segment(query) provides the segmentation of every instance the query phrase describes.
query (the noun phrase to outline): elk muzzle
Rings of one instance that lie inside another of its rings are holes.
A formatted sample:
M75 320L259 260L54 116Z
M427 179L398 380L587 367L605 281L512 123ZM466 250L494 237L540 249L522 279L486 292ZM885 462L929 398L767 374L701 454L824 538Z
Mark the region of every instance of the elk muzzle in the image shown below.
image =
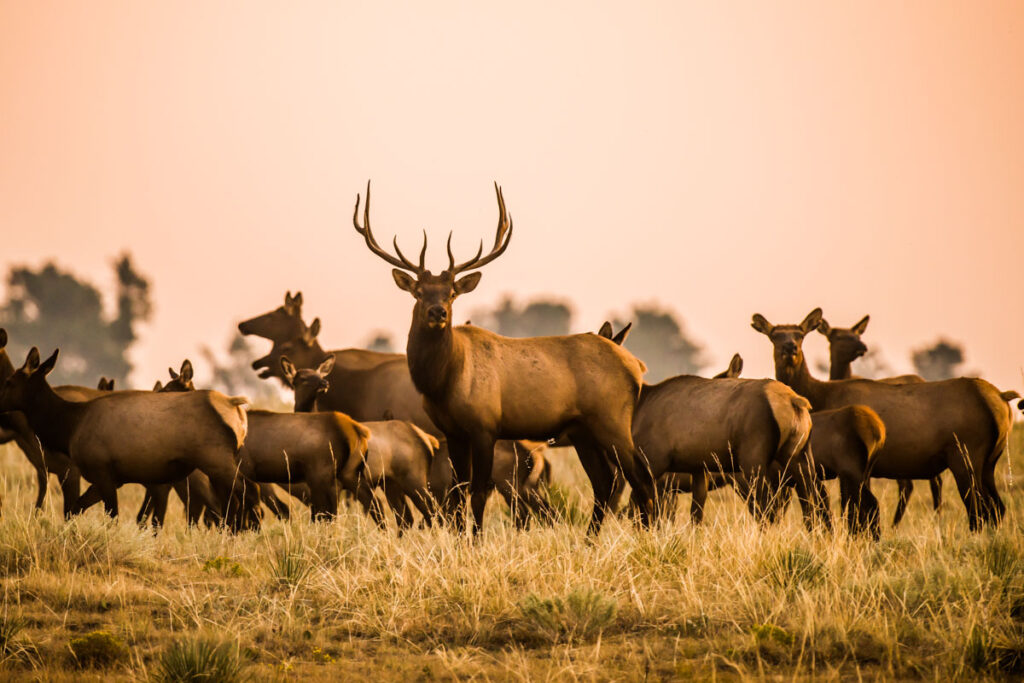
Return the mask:
M432 305L427 309L426 318L428 327L433 328L443 328L447 325L448 319L448 313L446 307L439 305Z

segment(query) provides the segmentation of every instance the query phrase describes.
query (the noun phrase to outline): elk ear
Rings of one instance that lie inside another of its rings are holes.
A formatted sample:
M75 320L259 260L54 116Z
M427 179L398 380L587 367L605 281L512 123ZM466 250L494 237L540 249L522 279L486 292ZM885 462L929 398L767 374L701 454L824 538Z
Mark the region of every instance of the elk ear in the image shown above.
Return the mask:
M805 318L800 325L805 335L807 334L817 327L823 318L823 313L820 307L811 311Z
M182 364L180 372L180 376L185 383L190 382L193 378L194 371L192 363L189 359L185 359Z
M631 330L632 322L630 322L621 330L617 334L612 337L612 341L618 345L623 345Z
M323 359L318 367L317 372L321 377L325 377L330 374L334 367L336 359L332 353Z
M601 326L597 333L599 337L600 336L610 340L613 335L613 329L611 324L609 321L605 321Z
M57 361L59 353L59 349L55 349L51 356L41 363L36 371L45 377L47 375L52 371Z
M8 340L8 336L6 330L0 327L0 349L6 347Z
M304 334L304 341L307 346L312 346L321 330L321 322L319 318L315 318L309 328Z
M473 291L477 286L483 274L479 272L475 272L467 275L454 283L454 290L457 295L461 295Z
M297 371L294 365L286 356L282 356L280 360L280 364L285 382L290 386L293 386L293 381Z
M862 335L866 330L870 317L869 315L866 315L857 323L850 329L858 335Z
M828 322L824 319L822 319L817 326L817 330L823 335L827 337L832 333L832 329Z
M753 329L766 335L770 336L774 328L775 327L760 314L754 314L752 318L752 325Z
M163 388L161 381L157 380L154 386L152 391L155 392L160 392Z
M33 346L27 354L25 362L21 368L31 373L35 371L40 366L40 354L37 347Z
M408 273L396 268L392 272L396 284L399 288L415 295L415 286L416 282Z
M179 374L172 368L168 366L168 371L170 376L172 380L175 380L179 378Z
M728 369L728 377L736 378L741 375L743 367L743 359L738 353L733 356Z
M297 307L301 307L303 303L303 296L301 291L297 291L292 299L292 303Z

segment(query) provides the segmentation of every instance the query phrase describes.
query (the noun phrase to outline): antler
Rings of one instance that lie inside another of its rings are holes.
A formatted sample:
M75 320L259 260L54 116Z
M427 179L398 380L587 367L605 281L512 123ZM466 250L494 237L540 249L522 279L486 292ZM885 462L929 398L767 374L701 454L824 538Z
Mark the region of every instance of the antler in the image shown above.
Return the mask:
M427 236L424 229L424 242L420 253L418 265L414 264L404 256L398 246L397 237L394 238L393 243L397 257L391 255L378 244L372 233L369 216L370 202L370 182L368 179L367 188L367 199L364 209L363 220L365 227L360 226L358 219L360 200L358 193L353 216L353 223L357 232L363 236L369 249L375 254L390 264L404 270L410 271L418 276L425 272L425 255L427 247Z
M490 253L481 258L483 247L482 239L477 253L472 259L456 266L451 247L451 232L448 237L447 250L449 258L449 266L448 270L453 275L468 270L481 268L500 256L507 248L510 241L513 226L511 216L507 213L502 191L499 185L495 182L495 187L499 209L499 218L494 245Z

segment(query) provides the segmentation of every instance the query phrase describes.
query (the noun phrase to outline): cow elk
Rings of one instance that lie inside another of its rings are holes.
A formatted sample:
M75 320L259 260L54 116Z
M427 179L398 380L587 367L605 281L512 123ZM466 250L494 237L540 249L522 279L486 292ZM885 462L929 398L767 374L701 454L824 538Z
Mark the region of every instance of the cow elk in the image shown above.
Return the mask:
M826 410L864 404L874 410L884 423L886 431L885 443L876 454L872 476L893 479L931 479L946 469L951 470L966 508L970 529L977 530L987 523L998 524L1006 510L996 488L994 469L1006 447L1013 416L1006 402L1012 392L1002 393L988 382L970 377L934 382L896 385L861 379L820 381L810 374L802 349L804 337L819 326L822 316L821 309L815 309L799 324L773 325L760 314L753 315L752 327L771 339L777 378L808 399L815 410Z
M855 379L863 379L852 374L852 363L867 352L867 347L861 340L871 317L867 315L850 328L834 328L823 318L816 329L827 338L829 344L830 360L829 380ZM902 519L913 490L913 480L898 480L898 499L892 524L895 528ZM929 480L934 509L938 511L942 501L942 480L940 475ZM909 374L888 378L883 378L876 380L884 383L895 384L921 383L926 381L918 375Z
M197 468L208 475L220 499L227 502L224 516L233 530L240 530L244 522L256 525L259 519L249 513L254 506L253 492L238 484L235 474L236 456L247 434L245 399L229 397L217 392L159 393L131 391L113 392L82 402L67 401L55 392L45 380L57 361L57 351L40 364L38 349L32 348L24 365L11 376L0 391L0 410L22 410L42 443L66 453L92 484L74 505L75 514L102 500L107 514L118 515L117 489L124 483L158 484L175 482Z
M23 413L14 411L0 413L0 445L14 441L23 452L35 471L37 482L37 494L34 507L39 510L45 501L48 485L48 471L43 450ZM8 355L6 348L8 337L6 330L0 327L0 387L16 371ZM77 488L75 494L77 499Z
M484 507L492 484L491 475L495 441L500 438L546 440L567 431L578 452L594 491L594 508L589 529L597 534L603 521L613 482L609 458L624 472L641 504L641 521L646 524L653 509L654 485L649 471L634 446L631 434L632 417L640 389L643 368L636 358L608 340L592 334L512 339L472 326L452 327L452 304L457 297L475 290L482 274L459 275L482 268L503 254L510 242L512 226L500 187L494 184L500 213L493 248L484 256L482 243L475 257L457 264L448 241L449 267L435 275L425 267L426 234L418 263L407 260L394 240L395 256L379 246L373 235L369 219L371 190L368 182L362 226L359 222L360 197L356 201L353 224L371 252L393 266L395 284L416 298L406 351L411 380L422 395L427 415L445 435L458 482L470 485L472 510L478 532L482 528ZM454 493L463 500L466 492L460 485Z

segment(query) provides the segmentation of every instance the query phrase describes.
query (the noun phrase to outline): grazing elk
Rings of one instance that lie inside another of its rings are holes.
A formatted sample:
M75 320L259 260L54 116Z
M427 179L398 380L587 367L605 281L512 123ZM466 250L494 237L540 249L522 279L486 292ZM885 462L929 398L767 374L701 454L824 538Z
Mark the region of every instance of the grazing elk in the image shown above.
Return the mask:
M551 519L551 508L544 494L542 486L549 474L549 468L546 458L546 446L535 442L500 440L496 444L492 474L492 482L509 505L517 525L523 527L527 522L527 510L541 519ZM280 358L281 373L286 384L295 390L295 412L309 412L323 409L321 402L331 388L331 374L337 358L333 355L321 356L318 367L298 369L286 355ZM454 472L445 443L441 442L432 458L429 477L430 490L440 500L443 508L451 512L450 501L455 497L448 495L454 481ZM402 388L406 396L417 395L403 357L402 373L385 380ZM396 419L390 408L385 408L382 417L386 420ZM416 457L423 457L418 445L412 453ZM436 427L427 419L427 423L436 431ZM407 420L419 426L415 421ZM429 434L431 430L423 429Z
M743 361L734 356L729 369L712 379L689 375L675 376L655 385L643 384L633 421L632 434L637 448L644 453L656 479L668 472L682 472L690 475L691 517L694 523L701 523L706 502L709 472L739 473L736 482L740 495L746 499L755 518L766 520L769 512L767 478L770 469L775 462L784 470L806 449L811 431L810 404L781 383L773 380L736 379L730 375L739 373ZM818 490L803 478L797 478L808 524L818 515L828 525L827 510L818 499ZM610 323L605 322L597 336L611 339L617 346L624 342L630 330L629 324L614 337Z
M14 441L23 452L36 472L37 492L35 508L40 510L46 497L48 485L48 471L44 451L23 413L16 411L0 412L0 445ZM6 348L8 337L6 330L0 327L0 387L16 371L8 355ZM78 493L76 480L71 504L73 505ZM70 496L66 492L65 501Z
M776 377L808 399L816 411L865 404L873 409L885 424L886 440L876 456L872 476L893 479L931 479L946 469L951 470L966 508L970 528L975 531L987 523L998 524L1006 510L996 488L994 469L1006 446L1012 418L1007 401L1013 392L1002 393L987 381L973 378L961 378L936 382L896 385L868 380L819 381L810 374L802 349L804 337L817 327L823 314L820 308L814 310L799 324L772 325L760 313L753 316L752 327L772 340Z
M833 328L823 317L817 329L829 341L830 363L829 380L853 379L863 379L852 374L852 363L867 352L867 348L860 338L866 330L870 317L866 315L850 328ZM898 499L892 524L895 528L902 519L913 490L913 480L898 480ZM936 511L940 508L942 500L942 480L940 475L929 480L933 502L933 506ZM909 374L876 380L884 383L895 384L921 383L926 381L918 375Z
M475 257L457 265L448 240L449 266L436 276L425 268L426 234L418 265L405 258L395 242L395 256L378 245L369 222L370 197L368 182L362 227L358 219L360 200L358 195L352 223L372 253L392 265L395 284L416 299L407 346L408 369L429 417L446 436L458 483L470 485L472 510L478 532L481 528L485 504L490 490L495 441L501 437L545 440L567 431L591 480L595 501L589 530L595 534L601 527L612 486L611 457L624 473L641 505L641 521L646 524L653 509L654 485L649 471L634 446L631 434L632 416L638 396L644 367L635 357L611 342L593 334L512 339L472 326L451 327L454 298L473 291L482 277L478 271L457 279L460 274L482 268L505 252L510 241L512 226L500 188L494 184L500 212L494 247L484 256L482 243ZM466 495L461 486L454 491L460 502Z
M253 492L236 480L236 456L246 436L245 399L229 397L217 392L160 393L129 391L109 393L80 403L61 398L45 379L56 363L57 351L40 364L38 349L31 349L24 365L11 376L0 390L0 410L22 410L42 443L68 454L91 484L74 505L75 514L102 500L107 514L118 515L117 489L124 483L160 484L177 481L198 468L208 475L221 501L226 501L224 517L234 531L246 524L257 525Z

